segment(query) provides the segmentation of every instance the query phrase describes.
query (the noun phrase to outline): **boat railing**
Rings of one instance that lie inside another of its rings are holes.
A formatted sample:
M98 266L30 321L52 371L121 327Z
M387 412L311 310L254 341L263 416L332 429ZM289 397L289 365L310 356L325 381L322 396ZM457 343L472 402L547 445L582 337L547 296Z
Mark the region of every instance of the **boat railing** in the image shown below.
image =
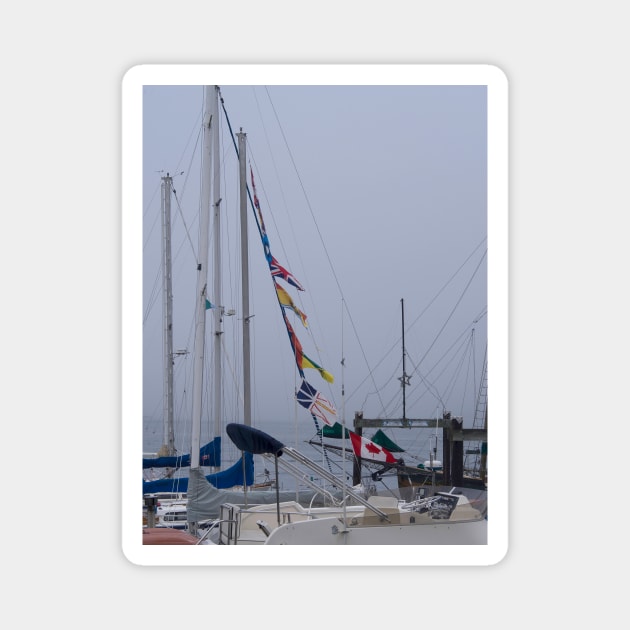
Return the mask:
M283 453L289 455L296 461L317 473L321 477L333 485L342 486L337 478L331 473L308 458L292 447L284 446L282 449ZM345 495L349 496L356 502L364 506L369 509L380 518L385 520L389 520L387 515L376 507L362 496L349 487L343 489Z
M203 523L207 526L203 528L203 533L199 537L199 542L196 544L203 544L206 539L210 538L211 534L213 534L215 530L221 526L223 522L219 519L216 519L209 522L209 527L207 521ZM199 524L202 525L202 523Z
M333 505L340 505L341 503L338 498L333 495L330 491L313 482L307 475L291 462L284 460L278 460L278 466L291 475L295 479L315 492L325 497ZM268 455L262 455L267 459L273 459Z
M304 508L299 504L294 502L282 503L279 515L274 504L267 504L262 511L259 506L250 508L240 505L228 503L221 504L218 522L219 529L218 544L229 545L263 543L273 529L279 526L305 520L317 519L318 515Z

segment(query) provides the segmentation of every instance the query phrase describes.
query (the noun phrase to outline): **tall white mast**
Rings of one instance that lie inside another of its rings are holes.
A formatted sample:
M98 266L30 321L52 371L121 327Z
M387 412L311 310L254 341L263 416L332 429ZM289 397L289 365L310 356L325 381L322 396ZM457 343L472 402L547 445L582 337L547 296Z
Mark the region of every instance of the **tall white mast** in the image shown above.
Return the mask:
M199 468L199 458L203 389L203 377L205 342L206 303L208 299L207 283L208 267L210 203L211 197L211 175L212 163L218 161L218 155L213 155L213 136L217 136L218 126L218 111L217 86L207 86L206 90L203 123L202 177L198 257L197 266L197 295L194 350L193 396L192 419L191 460L190 465L191 469ZM218 297L213 298L219 303Z
M171 201L172 177L168 174L162 178L161 190L162 214L162 236L163 242L162 251L163 301L163 319L164 323L163 338L163 353L164 373L163 396L163 443L159 453L163 456L171 456L175 455L174 440L173 411L173 347L172 324L172 273L171 250Z
M247 218L246 157L246 134L241 131L237 134L238 140L240 196L240 226L241 248L242 296L243 319L242 323L243 341L243 384L244 414L243 423L251 427L251 413L250 356L250 333L249 324L251 317L249 303L248 241Z
M218 123L219 125L219 86L210 86L207 90L207 98L212 104L212 127L213 133L212 140L213 162L212 188L213 234L213 295L215 307L212 311L214 332L213 391L213 408L214 436L221 436L222 430L222 328L224 310L222 298L221 240L220 193L220 152Z

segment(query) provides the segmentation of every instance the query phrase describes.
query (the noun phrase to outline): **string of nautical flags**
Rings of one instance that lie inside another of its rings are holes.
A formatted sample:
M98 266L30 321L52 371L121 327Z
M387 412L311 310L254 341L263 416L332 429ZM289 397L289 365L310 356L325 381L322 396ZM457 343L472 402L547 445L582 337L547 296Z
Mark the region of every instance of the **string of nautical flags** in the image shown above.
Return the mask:
M303 292L303 287L291 272L281 265L272 254L256 190L253 172L250 166L250 172L253 194L253 201L257 214L257 220L266 258L268 262L278 299L298 370L302 380L296 395L297 402L309 411L315 423L318 434L322 435L319 426L319 420L330 427L337 423L335 406L305 379L304 369L309 368L317 370L325 381L331 383L335 381L332 374L319 365L305 354L301 344L286 314L286 310L290 310L298 316L304 327L308 328L307 315L297 307L287 290L278 283L279 279L286 281L289 285ZM348 430L354 453L357 457L377 462L394 463L398 461L389 450L354 432Z
M266 260L268 264L291 344L295 357L297 367L302 380L302 385L306 385L309 391L317 392L312 386L307 383L304 372L305 367L317 370L324 379L331 384L334 380L334 376L303 353L302 347L286 316L285 309L290 309L298 315L304 326L308 328L306 315L296 306L288 293L282 286L278 284L278 280L282 280L299 291L304 291L303 287L294 275L278 262L272 254L268 237L256 190L253 172L250 164L250 175L254 199L247 185L248 196L255 209L254 213ZM326 414L311 412L319 433L318 418L326 418L326 424L333 424L336 411L333 405L327 401ZM238 157L239 152L227 111L221 97L221 102L235 150ZM206 305L207 309L216 307L207 300ZM308 402L307 409L312 405ZM320 401L325 399L320 395Z
M257 213L256 217L265 255L269 266L279 304L282 310L283 317L300 376L305 380L304 369L309 368L317 370L324 379L330 383L335 382L332 374L320 366L303 352L302 346L286 315L286 309L294 312L299 318L304 327L308 328L307 315L299 309L286 289L279 284L279 280L285 281L291 286L303 292L303 286L292 273L282 266L272 254L256 189L253 172L250 166L250 173L253 195L253 202Z
M321 435L319 420L330 425L335 424L336 410L333 404L322 396L318 390L306 381L304 370L308 368L318 371L324 380L330 383L334 382L334 376L306 355L298 338L287 316L286 310L292 311L300 320L304 327L308 328L307 316L295 303L287 290L279 283L280 279L301 292L305 290L302 285L292 273L279 263L272 253L255 185L253 171L250 165L250 173L253 195L253 203L264 252L267 261L289 339L301 380L301 384L296 396L299 403L308 409L314 422L317 433ZM332 467L324 448L325 458L332 473Z

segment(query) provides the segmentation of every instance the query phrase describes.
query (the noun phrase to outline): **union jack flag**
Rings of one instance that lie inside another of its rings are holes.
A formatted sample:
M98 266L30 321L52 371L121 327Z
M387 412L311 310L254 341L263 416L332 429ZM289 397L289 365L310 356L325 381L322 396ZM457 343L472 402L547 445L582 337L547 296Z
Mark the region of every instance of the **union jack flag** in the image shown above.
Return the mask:
M271 256L270 267L271 272L272 276L281 278L299 290L304 292L304 289L294 276L286 269L279 264L275 257Z

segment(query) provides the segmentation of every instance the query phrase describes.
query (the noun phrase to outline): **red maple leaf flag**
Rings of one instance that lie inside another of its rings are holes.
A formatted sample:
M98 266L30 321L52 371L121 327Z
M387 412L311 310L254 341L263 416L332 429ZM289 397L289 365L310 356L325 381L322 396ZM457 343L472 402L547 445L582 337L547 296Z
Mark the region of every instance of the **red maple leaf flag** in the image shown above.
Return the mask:
M370 440L351 431L349 432L353 449L356 456L365 459L389 463L396 463L398 461L390 451L378 445Z

